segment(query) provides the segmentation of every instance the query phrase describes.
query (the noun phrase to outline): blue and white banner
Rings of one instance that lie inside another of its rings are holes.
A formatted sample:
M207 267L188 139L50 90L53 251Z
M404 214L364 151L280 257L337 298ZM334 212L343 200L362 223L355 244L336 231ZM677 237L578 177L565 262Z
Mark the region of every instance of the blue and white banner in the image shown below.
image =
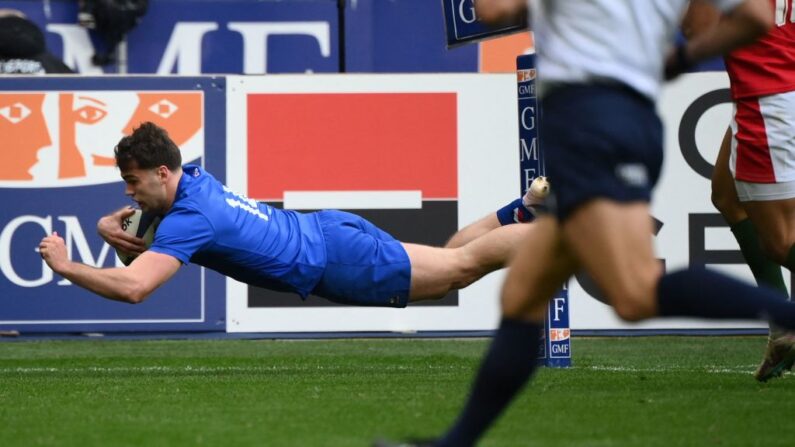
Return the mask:
M538 127L539 111L536 90L536 75L535 54L517 56L517 90L519 131L520 191L523 195L536 177L545 175L543 151L539 144ZM545 322L545 330L539 357L547 366L560 367L569 367L571 362L568 291L564 284L562 289L550 302ZM554 178L551 183L554 189Z
M148 10L139 23L127 36L127 73L196 75L209 73L238 74L337 72L341 63L338 0L240 0L218 1L190 0L158 0L149 2ZM351 72L473 72L478 70L478 48L467 47L447 52L441 21L442 11L439 1L417 0L386 1L378 0L347 0L344 4L346 67ZM103 67L92 65L91 56L104 45L97 32L81 27L77 22L77 2L73 0L52 0L41 2L22 0L5 0L2 7L19 9L44 30L49 50L81 74L117 73L119 68L113 64Z

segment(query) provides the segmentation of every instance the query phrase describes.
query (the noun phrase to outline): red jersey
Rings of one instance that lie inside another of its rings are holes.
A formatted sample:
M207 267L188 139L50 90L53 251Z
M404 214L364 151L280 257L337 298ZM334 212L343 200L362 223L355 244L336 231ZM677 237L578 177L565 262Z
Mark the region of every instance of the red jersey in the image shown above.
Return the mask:
M763 38L752 44L733 51L726 59L726 66L731 82L731 93L733 99L762 96L795 90L795 12L793 0L769 0L775 9L775 19L776 25Z

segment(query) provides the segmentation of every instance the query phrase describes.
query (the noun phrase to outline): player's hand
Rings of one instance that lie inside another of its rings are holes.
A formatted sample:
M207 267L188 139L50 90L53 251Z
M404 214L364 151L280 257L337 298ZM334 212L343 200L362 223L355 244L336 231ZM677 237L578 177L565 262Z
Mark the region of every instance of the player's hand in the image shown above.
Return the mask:
M474 3L476 15L478 20L486 24L495 26L507 23L514 23L527 20L527 0L479 0Z
M53 234L42 239L38 248L41 256L52 270L58 273L61 273L69 262L66 248L64 240L55 231Z
M131 207L125 207L101 218L97 224L97 230L102 239L114 248L120 250L130 253L139 254L143 253L147 248L144 240L133 236L125 232L122 228L123 221L134 214L135 209Z

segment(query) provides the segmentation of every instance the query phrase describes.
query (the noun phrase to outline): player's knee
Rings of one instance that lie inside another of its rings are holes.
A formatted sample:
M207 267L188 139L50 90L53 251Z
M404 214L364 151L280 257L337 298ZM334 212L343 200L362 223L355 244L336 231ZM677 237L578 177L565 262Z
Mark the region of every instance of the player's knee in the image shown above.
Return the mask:
M501 293L501 311L504 317L516 319L522 318L527 308L527 291L521 290L521 288L513 286L509 280L503 284L503 287Z
M479 278L467 269L460 269L453 275L455 278L452 282L451 287L451 291L454 290L463 289L475 282Z
M465 250L459 249L455 249L452 253L452 257L451 268L453 272L451 276L453 277L452 286L453 289L461 289L470 285L479 279L482 275L482 268L477 263L476 258Z
M632 322L639 321L653 317L655 314L655 308L653 299L646 300L623 300L614 304L614 308L617 315L623 320Z
M501 293L501 312L504 317L520 320L542 321L546 314L548 302L548 294L541 288L530 286L527 283L516 276L508 275L502 286Z
M711 197L712 204L720 213L724 218L730 222L735 222L741 220L745 217L745 213L733 190L728 191L717 189L713 186Z
M654 316L656 312L656 307L655 292L660 273L658 269L652 269L639 275L626 283L612 290L609 298L618 316L623 319L629 321L637 321L649 318Z

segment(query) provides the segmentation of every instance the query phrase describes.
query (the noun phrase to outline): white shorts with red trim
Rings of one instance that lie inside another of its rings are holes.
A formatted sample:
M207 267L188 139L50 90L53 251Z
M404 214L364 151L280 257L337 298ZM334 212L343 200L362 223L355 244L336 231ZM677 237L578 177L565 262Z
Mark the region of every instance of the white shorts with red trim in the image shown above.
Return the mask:
M795 181L774 183L754 183L735 180L735 187L739 202L762 201L785 200L795 198Z
M731 124L732 132L730 168L736 181L751 183L768 184L786 183L795 181L795 91L766 96L739 99L734 102L734 114ZM769 195L770 190L766 188Z

